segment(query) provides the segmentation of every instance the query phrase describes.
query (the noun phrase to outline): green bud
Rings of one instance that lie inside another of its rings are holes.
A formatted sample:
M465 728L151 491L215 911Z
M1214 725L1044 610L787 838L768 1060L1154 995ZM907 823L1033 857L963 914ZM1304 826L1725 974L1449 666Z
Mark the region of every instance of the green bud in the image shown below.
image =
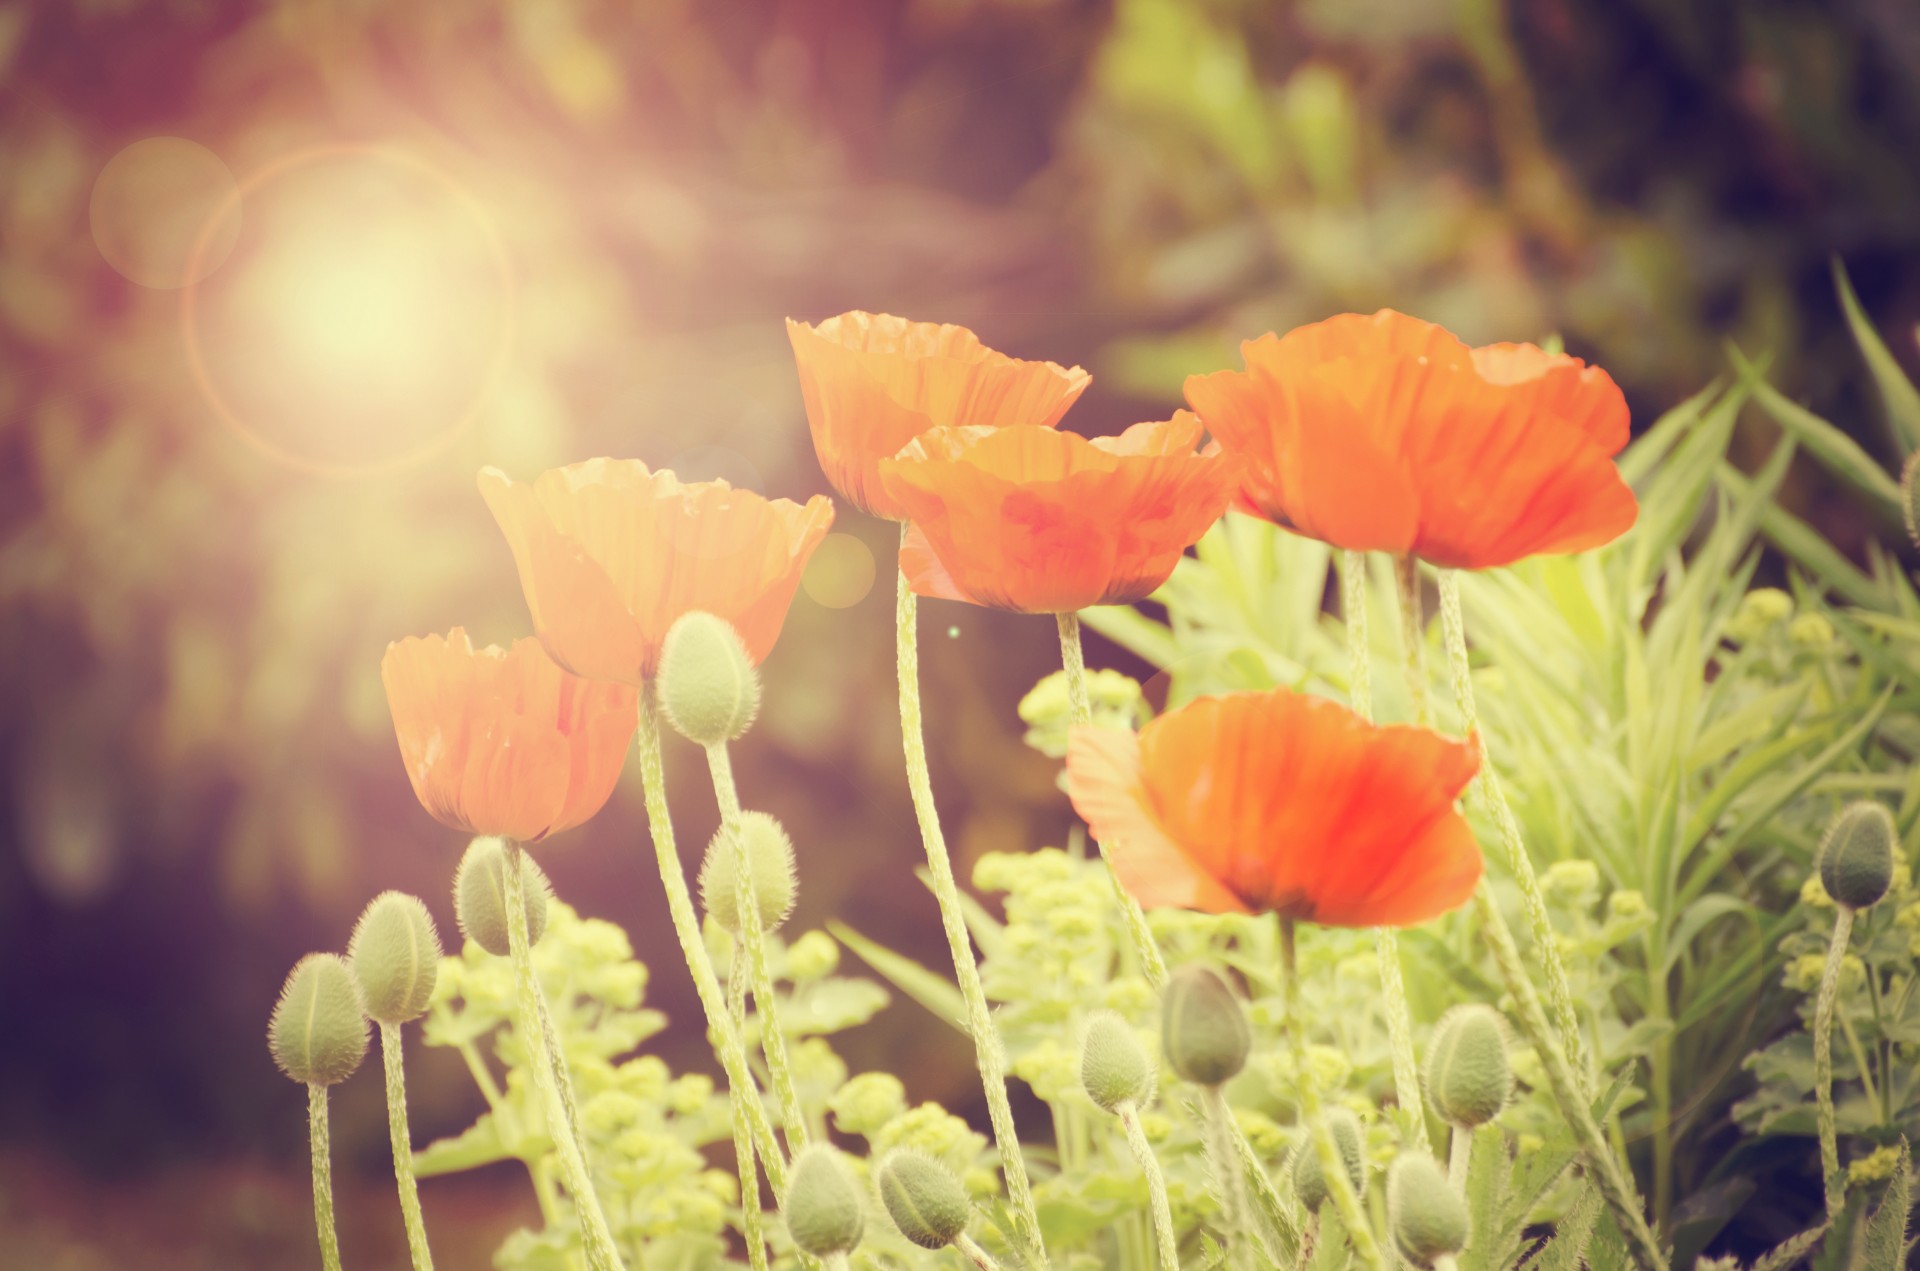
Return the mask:
M382 1024L401 1024L425 1014L432 1000L442 950L433 920L421 900L397 891L387 891L376 897L358 920L349 943L347 958L358 981L367 1015Z
M1508 1057L1504 1023L1496 1010L1482 1004L1465 1004L1449 1010L1437 1024L1429 1044L1425 1081L1428 1098L1448 1125L1471 1128L1489 1122L1502 1110L1513 1090L1513 1074Z
M494 837L475 838L460 862L455 878L454 895L457 923L464 936L495 956L510 956L505 899L508 861L503 841ZM527 919L529 947L538 943L546 929L550 884L532 856L521 853L522 885Z
M776 818L761 812L744 812L739 825L747 847L758 911L763 931L777 930L790 915L795 901L796 883L794 850L790 839ZM709 842L698 877L703 907L724 929L737 934L740 928L735 869L736 849L724 827Z
M1457 1255L1467 1244L1471 1225L1466 1203L1434 1158L1423 1152L1409 1152L1398 1157L1389 1169L1387 1184L1388 1226L1402 1255L1418 1267L1431 1267L1437 1259Z
M931 1250L950 1245L964 1233L971 1216L971 1206L963 1183L950 1169L922 1152L906 1150L891 1153L882 1161L876 1174L876 1186L886 1211L903 1236L918 1247Z
M817 1142L803 1149L793 1160L783 1212L791 1237L800 1251L822 1258L850 1251L859 1244L863 1234L865 1218L860 1186L839 1149Z
M359 1066L368 1046L369 1032L356 979L345 961L336 954L318 953L301 958L288 976L271 1016L268 1037L270 1050L277 1065L292 1079L307 1085L331 1085L346 1080Z
M740 637L730 623L708 612L687 612L673 624L664 640L658 674L659 700L670 722L683 736L705 747L737 739L749 728L757 712L760 696L758 673Z
M1154 1082L1153 1065L1132 1026L1118 1014L1109 1011L1096 1014L1088 1024L1083 1044L1080 1070L1081 1082L1092 1101L1106 1112L1117 1112L1123 1105L1140 1106L1150 1098Z
M1819 857L1819 875L1826 892L1839 904L1858 910L1869 908L1885 896L1894 875L1896 828L1892 817L1881 803L1865 800L1850 804L1835 817L1822 842Z
M1218 1086L1239 1073L1246 1061L1251 1045L1250 1027L1238 997L1223 976L1204 965L1182 967L1169 979L1163 994L1163 1047L1169 1066L1182 1078L1206 1086Z
M1334 1142L1356 1193L1364 1193L1365 1179L1362 1130L1356 1115L1343 1108L1334 1108L1325 1112L1322 1119ZM1319 1155L1309 1130L1306 1136L1296 1148L1293 1157L1293 1182L1296 1196L1307 1213L1316 1213L1327 1199L1329 1192Z

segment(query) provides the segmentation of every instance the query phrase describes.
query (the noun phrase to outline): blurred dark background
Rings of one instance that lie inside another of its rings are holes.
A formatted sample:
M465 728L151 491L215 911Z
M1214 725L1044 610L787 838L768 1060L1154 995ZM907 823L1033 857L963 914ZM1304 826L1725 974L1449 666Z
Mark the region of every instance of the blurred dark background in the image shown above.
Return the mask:
M798 497L820 490L781 321L861 307L966 324L1003 351L1089 366L1095 383L1068 423L1096 433L1168 414L1185 373L1232 364L1241 337L1386 304L1446 323L1474 342L1560 335L1624 384L1640 424L1728 368L1723 341L1772 356L1775 382L1887 454L1828 276L1842 257L1872 318L1912 369L1920 275L1920 10L1902 0L1287 0L789 0L409 0L19 0L0 6L0 1112L0 1267L301 1266L309 1240L301 1097L268 1062L263 1026L282 975L308 949L339 948L364 901L387 886L423 894L450 930L447 884L462 843L418 809L398 763L376 671L388 639L460 624L501 642L529 628L507 551L472 487L482 463L520 475L603 452ZM767 667L768 709L737 757L746 801L784 817L802 851L801 928L833 916L939 966L933 902L908 881L919 852L900 767L891 657L891 529L845 509ZM1044 623L930 603L921 622L935 780L961 857L1060 840L1069 818L1047 762L1023 747L1013 705L1056 655ZM659 1044L676 1068L709 1066L647 852L637 791L625 787L601 817L540 852L563 897L624 926L655 973L652 1001L683 1023ZM335 1098L336 1150L351 1261L400 1263L377 1082L357 1081ZM909 1092L978 1117L964 1053L903 1003L840 1042L852 1065L913 1074ZM471 1265L532 1207L512 1171L432 1185L426 1202L448 1265ZM414 1125L419 1141L463 1127L479 1106L456 1057L415 1048ZM670 753L682 845L703 843L716 818L691 750ZM1862 518L1808 472L1791 489L1796 510L1855 547Z

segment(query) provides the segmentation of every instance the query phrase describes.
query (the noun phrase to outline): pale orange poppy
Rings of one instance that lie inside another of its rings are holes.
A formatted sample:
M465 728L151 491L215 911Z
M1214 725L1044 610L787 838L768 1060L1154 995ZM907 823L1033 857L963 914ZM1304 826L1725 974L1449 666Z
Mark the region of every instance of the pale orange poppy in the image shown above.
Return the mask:
M1180 907L1213 912L1268 912L1331 926L1408 926L1431 919L1463 903L1479 880L1483 862L1472 832L1453 806L1480 763L1477 747L1409 726L1375 726L1330 700L1281 689L1198 698L1148 723L1139 733L1092 725L1073 729L1067 761L1068 788L1074 805L1108 853L1118 879L1144 907Z
M734 488L723 481L682 483L669 471L651 471L640 461L599 458L549 471L528 484L516 483L494 467L480 471L478 486L512 548L537 635L555 660L578 675L638 685L653 674L668 630L681 615L699 609L723 617L735 627L756 664L773 649L807 562L833 523L831 500L818 495L803 505Z
M861 510L894 520L907 519L878 480L877 465L930 427L955 426L1054 426L1090 383L1090 374L1081 368L1013 358L988 348L966 327L910 321L890 315L851 311L812 326L789 319L786 326L794 350L807 417L820 465L835 489Z
M1384 309L1370 316L1350 314L1242 344L1245 369L1189 377L1186 398L1224 449L1245 459L1244 504L1276 523L1339 547L1416 556L1444 567L1495 568L1536 554L1578 552L1608 543L1634 524L1638 505L1611 458L1628 440L1625 400L1606 372L1528 345L1496 345L1475 351L1437 325Z
M637 723L637 692L626 685L582 680L556 665L535 639L520 639L509 650L493 646L476 650L464 630L456 627L446 636L411 637L388 645L381 672L404 764L417 798L434 817L457 830L533 842L585 822L601 809L612 793Z
M1044 428L946 428L927 431L879 468L891 504L908 515L912 527L901 553L901 567L917 594L1022 612L1071 612L1091 605L1128 603L1145 597L1168 578L1184 551L1219 518L1238 480L1237 465L1229 459L1195 453L1202 425L1184 410L1169 420L1135 425L1117 437L1092 439Z

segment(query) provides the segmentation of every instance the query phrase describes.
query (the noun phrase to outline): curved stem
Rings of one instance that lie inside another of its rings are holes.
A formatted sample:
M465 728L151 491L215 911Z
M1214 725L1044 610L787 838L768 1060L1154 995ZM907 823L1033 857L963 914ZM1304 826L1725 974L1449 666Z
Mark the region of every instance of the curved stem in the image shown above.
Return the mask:
M955 1239L954 1246L973 1262L980 1271L1000 1271L999 1266L990 1254L968 1235L963 1233Z
M1300 1009L1294 919L1284 916L1279 920L1284 992L1284 1027L1293 1053L1299 1107L1331 1197L1360 1262L1371 1271L1386 1271L1386 1264L1367 1215L1354 1189L1337 1144L1325 1123L1318 1093L1310 1077Z
M783 1033L778 1022L774 987L748 849L742 826L742 812L725 742L705 747L709 768L735 868L735 900L740 926L737 943L744 949L749 968L755 1009L760 1019L761 1045L781 1111L788 1151L797 1152L808 1143L807 1125L794 1082Z
M335 1226L330 1164L330 1143L327 1087L319 1084L309 1084L309 1128L312 1163L314 1212L324 1271L341 1271L341 1262Z
M1148 1183L1151 1217L1158 1250L1161 1271L1179 1271L1178 1247L1163 1173L1142 1128L1137 1110L1132 1104L1123 1104L1117 1110L1130 1151Z
M1832 1093L1831 1031L1840 974L1850 940L1854 911L1842 905L1837 907L1833 936L1819 987L1813 1026L1813 1042L1819 1142L1822 1166L1822 1189L1829 1218L1836 1220L1845 1194L1838 1158L1837 1129Z
M710 1038L732 1090L741 1094L733 1106L734 1115L746 1118L777 1203L785 1198L786 1163L769 1123L737 1030L728 1015L726 1000L708 956L676 846L668 807L655 708L649 693L642 692L639 708L637 737L650 836L653 843L674 929L706 1016Z
M896 606L898 683L903 745L909 788L920 830L934 892L967 1015L965 1026L975 1045L976 1059L1006 1182L1016 1244L1024 1258L1041 1268L1047 1266L1047 1256L1006 1089L1005 1057L982 988L944 836L933 797L925 748L918 678L916 599L903 572L899 577Z
M574 1203L589 1264L596 1271L619 1271L623 1266L570 1122L554 1063L556 1057L547 1042L547 1032L542 1023L542 997L533 969L524 894L522 847L511 839L505 840L508 870L504 888L510 951L515 980L520 1034L532 1065L535 1086L545 1097L550 1136L561 1165L564 1181Z
M410 1256L415 1271L431 1271L432 1263L415 1179L406 1104L401 1026L381 1021L380 1028L391 1143L395 1173Z
M751 1138L744 1115L738 1107L740 1091L730 1090L729 1095L733 1105L732 1135L739 1176L742 1214L742 1232L753 1271L767 1271L768 1264L760 1205L759 1181ZM744 951L736 940L726 988L730 1016L736 1029L744 1032L748 973Z

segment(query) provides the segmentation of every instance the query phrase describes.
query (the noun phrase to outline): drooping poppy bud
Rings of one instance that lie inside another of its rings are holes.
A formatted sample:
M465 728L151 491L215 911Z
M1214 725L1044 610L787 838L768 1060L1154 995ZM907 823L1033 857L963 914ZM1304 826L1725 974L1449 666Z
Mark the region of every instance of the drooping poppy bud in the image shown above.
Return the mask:
M763 812L743 812L739 829L745 841L752 877L752 886L763 932L777 930L792 912L797 887L793 844L778 820ZM703 907L709 916L729 932L740 932L735 847L724 826L710 840L698 877Z
M1364 1192L1365 1177L1361 1127L1356 1115L1343 1108L1335 1108L1323 1113L1323 1122L1332 1137L1355 1191ZM1320 1158L1309 1136L1296 1147L1293 1159L1293 1182L1296 1196L1307 1213L1316 1213L1328 1197L1329 1191Z
M1884 897L1891 883L1897 833L1893 818L1881 803L1863 799L1847 806L1833 820L1822 842L1819 858L1819 871L1823 887L1835 902L1856 910L1867 909Z
M1436 1025L1429 1047L1425 1078L1428 1097L1447 1124L1469 1129L1492 1120L1502 1110L1513 1090L1513 1074L1509 1060L1504 1025L1496 1010L1481 1004L1464 1004L1450 1009Z
M366 1014L379 1023L398 1025L425 1014L431 1002L442 950L433 920L421 900L395 890L378 895L360 917L349 943L347 958L360 985Z
M457 922L464 936L495 956L511 956L505 900L508 863L503 841L490 836L473 839L456 872L454 895ZM521 883L527 920L529 948L538 943L546 928L550 883L531 855L521 854Z
M1240 1072L1252 1047L1249 1025L1237 995L1221 975L1207 966L1191 965L1180 969L1168 980L1163 997L1163 1047L1169 1065L1180 1077L1204 1086L1219 1086Z
M804 1148L793 1160L783 1213L795 1245L803 1252L822 1258L849 1252L859 1244L864 1232L865 1215L860 1186L839 1149L819 1142Z
M1423 1152L1409 1152L1396 1159L1389 1170L1387 1184L1388 1225L1399 1251L1410 1263L1423 1268L1433 1266L1438 1259L1454 1257L1466 1246L1470 1232L1470 1218L1466 1203L1434 1158Z
M876 1173L876 1186L884 1206L897 1229L914 1245L931 1250L949 1246L964 1233L971 1216L971 1207L963 1184L946 1166L920 1151L903 1150L892 1153L882 1161Z
M268 1031L269 1048L277 1065L294 1081L313 1086L328 1086L346 1080L358 1067L368 1047L369 1033L357 983L345 960L332 953L315 953L302 958L289 974L272 1014Z
M757 670L737 631L723 619L698 610L681 616L667 633L660 662L658 690L661 704L674 728L695 743L708 747L739 738L751 725L759 707L760 687Z
M1106 1112L1117 1112L1124 1106L1139 1106L1151 1096L1154 1082L1153 1064L1133 1027L1116 1012L1102 1012L1089 1021L1084 1038L1080 1070L1082 1083L1092 1101Z

